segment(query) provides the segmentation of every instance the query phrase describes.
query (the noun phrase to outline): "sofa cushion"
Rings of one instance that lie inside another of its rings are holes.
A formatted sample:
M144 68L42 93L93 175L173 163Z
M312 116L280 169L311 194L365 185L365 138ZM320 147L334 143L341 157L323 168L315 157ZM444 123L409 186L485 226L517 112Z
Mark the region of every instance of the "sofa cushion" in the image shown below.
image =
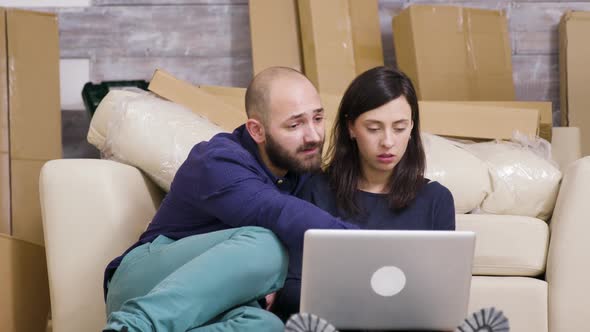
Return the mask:
M469 212L479 207L483 200L491 191L491 187L487 164L460 147L455 145L450 141L444 138L434 135L423 132L421 136L426 154L426 166L425 176L430 179L437 181L447 187L453 195L454 199L456 213L464 213Z
M469 304L469 311L472 312L481 308L493 306L499 310L502 310L509 320L511 331L526 332L548 332L548 317L547 319L548 306L547 283L544 281L532 278L518 277L484 277L474 276L472 280Z
M457 215L456 220L457 230L468 230L476 232L476 245L473 266L473 275L522 276L536 276L542 274L545 269L546 257L549 240L549 234L548 225L542 220L530 217L505 215L464 214L466 215Z

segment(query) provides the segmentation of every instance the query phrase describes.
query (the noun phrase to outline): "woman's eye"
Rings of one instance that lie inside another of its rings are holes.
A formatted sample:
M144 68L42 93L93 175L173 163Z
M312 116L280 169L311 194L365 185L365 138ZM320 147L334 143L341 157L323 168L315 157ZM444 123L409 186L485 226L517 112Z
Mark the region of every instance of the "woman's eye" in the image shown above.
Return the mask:
M380 128L373 127L369 127L366 129L370 132L375 132L379 130Z
M402 128L394 128L394 131L399 133L404 132L407 128L408 127L404 127Z

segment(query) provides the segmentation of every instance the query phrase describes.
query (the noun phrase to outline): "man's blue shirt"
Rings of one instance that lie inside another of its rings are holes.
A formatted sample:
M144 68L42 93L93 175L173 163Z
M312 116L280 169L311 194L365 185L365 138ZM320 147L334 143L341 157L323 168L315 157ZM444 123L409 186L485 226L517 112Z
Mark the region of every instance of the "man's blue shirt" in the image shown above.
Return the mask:
M224 133L216 135L209 141L196 144L176 173L169 192L164 199L154 218L138 241L123 254L112 261L107 267L105 273L105 295L107 284L125 255L139 245L153 241L157 236L162 235L175 240L194 235L243 226L260 226L273 231L285 246L290 254L302 252L304 231L312 228L331 229L358 228L358 226L341 221L316 206L293 196L299 192L308 175L288 173L284 178L275 177L263 163L258 152L258 148L243 124L232 133Z

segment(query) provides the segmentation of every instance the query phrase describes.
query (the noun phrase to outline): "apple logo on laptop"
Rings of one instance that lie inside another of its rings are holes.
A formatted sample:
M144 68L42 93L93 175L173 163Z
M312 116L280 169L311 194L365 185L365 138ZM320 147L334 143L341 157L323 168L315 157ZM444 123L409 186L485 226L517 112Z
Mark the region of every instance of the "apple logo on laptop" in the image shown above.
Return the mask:
M405 287L406 281L406 276L402 270L395 266L383 266L374 272L371 278L371 286L374 292L382 296L386 297L393 296L397 294Z

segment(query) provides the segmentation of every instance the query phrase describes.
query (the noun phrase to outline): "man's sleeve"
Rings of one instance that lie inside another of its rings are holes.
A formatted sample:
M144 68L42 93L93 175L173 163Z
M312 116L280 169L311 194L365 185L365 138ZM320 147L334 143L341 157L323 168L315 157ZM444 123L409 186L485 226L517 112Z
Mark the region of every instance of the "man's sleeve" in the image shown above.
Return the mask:
M251 226L259 226L272 230L286 246L301 250L304 232L309 229L339 229L358 228L358 226L344 222L310 203L280 192L275 186L264 182L263 178L252 165L247 165L235 158L224 156L213 156L199 167L199 183L195 186L197 198L203 205L204 210L232 227Z

